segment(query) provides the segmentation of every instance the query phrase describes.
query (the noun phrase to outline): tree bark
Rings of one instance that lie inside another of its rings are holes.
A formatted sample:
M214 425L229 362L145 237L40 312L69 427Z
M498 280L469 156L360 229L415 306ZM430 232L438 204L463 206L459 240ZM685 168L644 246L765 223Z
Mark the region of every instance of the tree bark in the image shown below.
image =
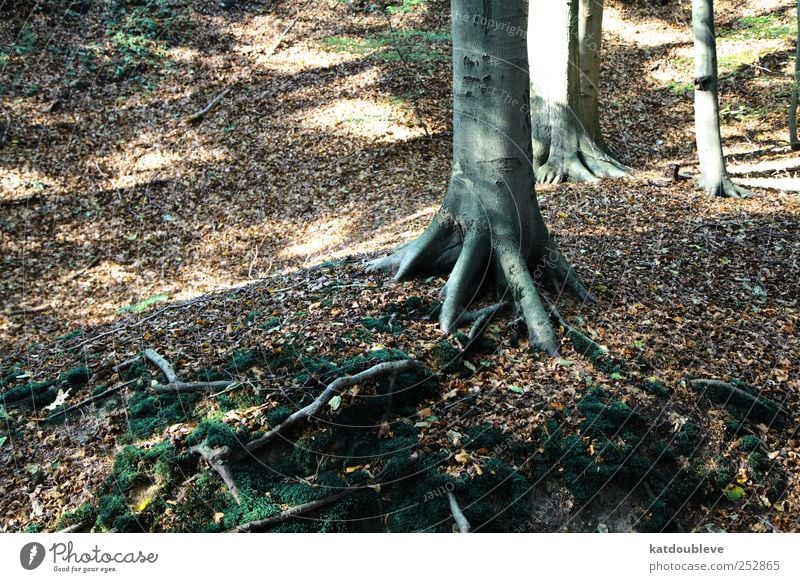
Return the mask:
M592 141L600 147L605 148L599 121L599 81L601 60L600 56L602 44L602 24L604 0L579 0L578 36L581 106L583 125Z
M595 110L588 113L596 118L596 80L581 78L579 39L579 0L530 0L531 19L528 24L528 48L530 65L533 156L537 182L556 183L566 181L592 181L602 177L620 177L627 173L626 168L604 151L602 145L593 139L584 124L582 85L594 88ZM587 69L598 69L591 72L591 77L599 78L599 42L595 52L586 36ZM594 130L599 134L599 126Z
M800 140L798 142L797 125L798 92L800 89L800 0L798 0L796 6L796 22L797 28L796 43L795 62L791 90L789 116L788 114L789 138L792 150L800 150Z
M530 85L527 57L525 0L452 0L453 76L454 99L453 116L453 158L450 185L439 210L424 234L391 255L372 263L369 268L393 270L397 280L432 274L450 274L442 293L444 298L439 327L448 333L457 328L466 309L481 288L492 286L500 297L511 295L524 316L531 344L553 354L557 353L558 343L537 291L534 278L551 283L558 290L569 288L585 301L592 298L558 250L542 219L533 186L534 179L531 161Z
M701 174L700 185L705 191L715 196L728 197L744 197L749 194L746 190L734 184L728 176L723 156L719 122L717 58L713 15L713 0L692 0L692 23L694 39L695 73L694 86L695 128L697 148Z

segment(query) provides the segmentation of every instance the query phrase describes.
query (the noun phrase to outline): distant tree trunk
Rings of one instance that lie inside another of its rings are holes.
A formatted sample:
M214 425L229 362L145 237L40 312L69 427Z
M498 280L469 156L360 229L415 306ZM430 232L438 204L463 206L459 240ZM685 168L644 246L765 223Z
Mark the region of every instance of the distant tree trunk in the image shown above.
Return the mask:
M788 120L789 124L790 142L792 150L800 150L800 140L798 142L797 125L798 92L800 89L800 0L797 0L796 11L797 16L796 21L797 26L796 45L795 63L792 83L790 105Z
M579 0L579 27L578 32L579 50L581 104L583 124L591 140L600 147L605 147L599 123L599 83L601 63L602 31L602 24L604 0Z
M710 194L723 197L746 197L749 193L744 189L732 183L727 173L723 156L719 122L718 81L715 32L713 18L713 0L692 0L692 24L694 36L695 69L694 90L695 124L696 141L701 173L700 186Z
M557 353L558 343L534 282L534 275L558 289L570 288L582 299L591 298L557 248L545 225L537 203L531 159L531 126L529 112L529 80L526 43L526 0L452 0L453 78L453 158L450 184L439 211L423 234L391 255L372 263L370 268L394 270L396 280L432 274L450 274L443 291L444 300L440 315L440 327L449 333L456 328L465 310L481 288L491 286L499 295L513 298L525 319L531 344L552 354Z
M537 182L554 183L565 181L590 181L600 177L618 177L626 174L626 168L605 152L600 144L591 137L590 131L599 132L599 124L593 130L584 126L584 118L580 62L578 14L579 0L530 0L530 18L528 26L528 47L531 70L531 106L534 165ZM590 56L589 38L585 37L587 41L587 68L594 69L584 85L593 84L596 105L596 81L591 80L599 76L599 62L593 63L599 56L599 42L595 56ZM588 111L588 116L597 118L596 109Z

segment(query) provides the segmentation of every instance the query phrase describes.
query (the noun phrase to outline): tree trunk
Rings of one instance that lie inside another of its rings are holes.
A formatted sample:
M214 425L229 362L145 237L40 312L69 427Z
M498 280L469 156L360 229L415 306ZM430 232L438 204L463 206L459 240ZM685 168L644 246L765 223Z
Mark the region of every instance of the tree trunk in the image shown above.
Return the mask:
M531 107L534 166L537 182L554 183L565 181L591 181L601 177L618 177L626 174L626 169L605 152L600 144L593 140L583 124L584 117L581 92L581 72L579 68L578 0L530 0L531 19L528 24L528 45L531 81Z
M602 43L602 21L604 4L603 0L579 0L578 42L579 54L581 107L583 124L591 140L601 148L605 148L599 121L599 83L601 59L600 55Z
M789 138L792 150L800 150L800 140L798 142L797 125L798 92L800 89L800 0L798 0L796 6L797 16L796 20L797 28L795 61L791 92L790 105L788 120L789 130Z
M722 150L719 121L717 61L714 24L713 19L713 0L692 0L692 24L694 36L695 70L694 88L695 124L696 141L701 174L700 186L710 194L723 197L745 197L749 192L731 182L726 170Z
M566 287L585 300L592 299L558 250L542 219L535 194L530 142L529 87L526 41L526 0L452 0L453 76L453 158L450 184L440 209L423 235L390 255L372 263L369 268L395 270L395 279L449 273L449 278L442 292L444 300L440 316L441 329L450 332L456 329L466 309L481 288L491 286L501 297L510 293L525 319L531 344L553 354L557 353L558 343L538 294L534 278L551 283L559 291Z

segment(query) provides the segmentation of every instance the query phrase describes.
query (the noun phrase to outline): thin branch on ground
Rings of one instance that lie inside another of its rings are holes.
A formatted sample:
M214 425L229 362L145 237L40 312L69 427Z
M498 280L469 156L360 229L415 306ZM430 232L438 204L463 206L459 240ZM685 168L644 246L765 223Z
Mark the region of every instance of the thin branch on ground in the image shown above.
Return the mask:
M230 533L247 533L259 531L284 522L292 518L315 510L330 504L357 491L367 488L367 486L361 486L357 487L349 487L328 497L296 506L286 510L274 516L260 520L254 521L238 526L227 531Z
M313 402L292 414L288 418L261 437L248 442L242 450L238 451L225 447L217 450L217 459L232 460L242 459L259 451L291 428L310 418L315 418L334 396L355 385L386 376L395 376L401 373L423 368L423 364L416 360L405 360L381 363L355 375L341 377L331 382Z
M386 467L372 479L373 483L348 487L330 496L290 508L274 516L249 522L230 529L225 533L247 533L259 531L284 522L290 519L310 512L328 505L354 493L375 487L379 485L382 478L386 471Z
M86 522L81 522L74 524L64 528L56 531L55 533L73 533L78 531L83 528L86 524Z
M205 107L200 110L185 117L185 123L189 124L197 122L203 119L210 111L214 109L225 96L236 86L235 82L213 98Z
M115 372L119 372L137 363L142 360L142 356L143 355L139 354L134 357L124 361L114 366L112 369Z
M460 533L470 533L471 527L452 492L448 491L447 493L452 516L458 528Z
M103 399L139 381L138 378L117 385L107 389L100 394L94 395L66 408L58 411L50 415L43 420L49 421L102 399Z
M48 311L52 309L52 306L48 304L45 304L34 307L28 308L20 308L5 312L9 316L13 316L28 315Z
M156 394L179 393L186 393L207 392L212 393L229 387L233 384L237 384L236 380L225 380L221 381L216 381L180 382L175 382L167 384L156 384L149 389Z
M143 356L149 360L161 370L167 380L168 384L175 384L179 382L177 375L167 360L157 352L154 350L149 348L144 350Z

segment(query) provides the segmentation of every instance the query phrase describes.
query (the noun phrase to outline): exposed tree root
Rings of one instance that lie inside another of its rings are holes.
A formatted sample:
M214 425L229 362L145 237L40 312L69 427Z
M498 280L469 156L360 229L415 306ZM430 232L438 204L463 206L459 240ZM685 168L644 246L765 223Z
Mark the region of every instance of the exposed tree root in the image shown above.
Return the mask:
M712 184L706 184L700 179L699 187L714 196L726 198L748 198L753 196L753 193L745 188L736 184L726 175L719 182Z
M348 388L367 381L388 376L392 377L402 373L423 368L423 364L415 360L400 360L402 361L383 362L352 376L341 377L331 382L315 400L305 407L295 412L280 424L269 431L261 437L248 442L240 449L235 449L228 447L211 448L207 447L200 448L194 447L194 452L201 454L219 472L215 464L223 465L227 462L244 459L257 453L290 429L310 418L316 417L334 396Z
M167 360L157 352L154 350L149 348L144 350L143 356L149 360L161 370L169 384L174 384L179 382L177 375Z
M629 173L630 169L600 151L596 145L588 145L588 139L581 141L583 145L570 152L551 152L546 162L535 168L536 183L549 184L556 184L569 181L576 182L589 182L596 181L602 178L617 178L625 176Z
M220 475L236 502L240 504L240 499L239 492L231 473L229 467L224 461L220 460L220 449L209 447L205 442L190 448L190 453L197 454L207 461L211 468Z
M728 382L712 379L690 379L687 383L693 389L713 402L724 405L730 404L736 406L747 408L746 415L765 422L774 422L783 423L787 415L786 411L778 405L769 400L757 396L737 386L732 382Z
M438 216L424 233L417 239L388 256L369 263L367 271L386 270L395 271L394 280L407 279L418 275L450 273L448 280L442 291L444 300L439 318L440 328L449 334L455 331L462 322L484 318L485 311L472 313L465 310L482 287L493 286L502 306L506 304L505 296L509 296L522 314L527 326L530 344L554 356L558 351L558 344L537 290L535 278L547 283L558 292L569 290L583 301L590 302L594 300L557 248L554 240L548 235L543 251L524 253L521 244L514 246L497 237L490 236L488 229L477 226L463 234L455 224L449 226ZM490 308L488 312L494 315L499 309Z
M348 487L328 497L296 506L286 510L274 516L267 518L246 523L226 531L226 533L248 533L260 531L282 523L290 519L310 512L328 505L354 493L368 488L370 486L358 486L356 487Z
M448 490L447 495L452 516L458 528L460 533L470 533L471 529L469 522L466 518L461 509L453 493Z

